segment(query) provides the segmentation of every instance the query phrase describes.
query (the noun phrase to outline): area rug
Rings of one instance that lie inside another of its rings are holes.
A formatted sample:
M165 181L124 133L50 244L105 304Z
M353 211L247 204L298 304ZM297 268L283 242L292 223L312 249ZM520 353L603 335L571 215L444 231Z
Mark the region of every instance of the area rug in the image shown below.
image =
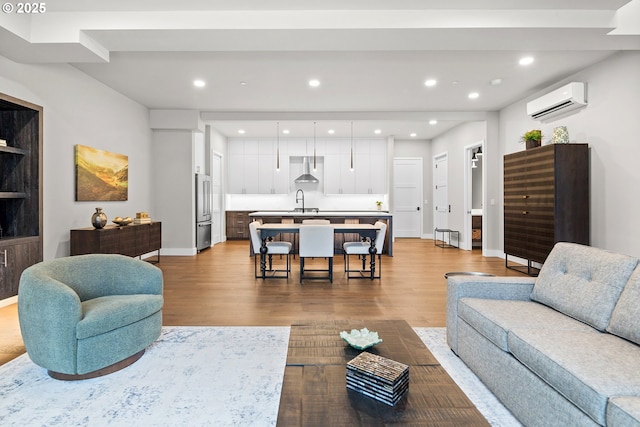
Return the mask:
M50 378L45 370L35 365L24 355L0 367L0 422L1 426L160 426L276 426L289 334L289 327L164 327L160 339L148 348L144 356L131 366L108 376L77 382L64 382ZM417 333L448 372L492 425L509 427L519 425L482 384L446 346L444 328L415 328Z

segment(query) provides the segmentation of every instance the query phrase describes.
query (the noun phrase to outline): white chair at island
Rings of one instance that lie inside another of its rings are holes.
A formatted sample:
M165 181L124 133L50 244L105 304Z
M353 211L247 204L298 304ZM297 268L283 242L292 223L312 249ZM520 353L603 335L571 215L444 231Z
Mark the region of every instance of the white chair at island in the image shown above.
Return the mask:
M299 247L300 269L300 284L304 280L310 279L317 280L329 280L332 284L333 274L334 236L334 228L328 224L314 224L302 223L299 228ZM328 268L319 270L305 269L305 258L327 258ZM327 275L318 276L314 274L304 274L312 272L326 272Z
M367 255L369 255L370 241L366 241L362 242L347 242L343 244L345 267L345 272L347 272L347 278L371 278L371 272L370 268L367 268ZM381 278L381 268L382 264L381 255L383 250L387 226L387 224L381 221L377 221L375 224L376 228L379 228L376 233L375 244L376 252L378 259L376 263L376 269L373 278ZM362 269L352 270L350 267L350 256L360 256L362 263ZM353 275L350 273L358 273L357 275Z
M266 255L268 258L268 265L263 275L261 270L259 275L257 266L258 260L261 256L260 250L262 245L262 241L260 237L258 227L261 223L257 221L252 221L249 226L251 242L254 254L254 268L255 278L260 278L264 279L269 278L287 278L288 280L290 269L290 255L292 248L291 242L275 241L266 243L267 250ZM284 270L273 269L273 260L272 258L274 254L277 255L286 255L286 269ZM270 275L265 274L269 271ZM286 274L280 274L284 272Z

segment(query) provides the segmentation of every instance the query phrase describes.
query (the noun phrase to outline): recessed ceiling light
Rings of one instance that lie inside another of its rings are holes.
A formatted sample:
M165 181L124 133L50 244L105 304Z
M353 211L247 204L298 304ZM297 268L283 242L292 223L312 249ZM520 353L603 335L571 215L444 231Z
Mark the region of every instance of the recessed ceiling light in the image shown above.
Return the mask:
M291 132L287 129L284 129L283 132L283 134L288 134Z
M519 64L524 66L532 64L534 62L534 58L532 57L524 57L519 60Z
M376 134L380 134L382 131L379 129L375 129L377 130L374 130L375 135Z
M320 81L316 79L312 79L307 83L312 87L318 87L320 85Z
M330 134L334 134L335 132L335 130L331 129L329 129L328 132Z
M437 83L438 82L434 79L427 79L424 84L428 87L432 87L436 85Z
M245 134L245 130L241 129L237 131L239 132L237 133L241 134Z
M205 86L206 84L203 80L197 79L198 80L194 80L193 83L194 86L197 87L201 88Z
M495 78L490 81L490 84L494 86L501 85L503 81L501 78Z
M479 97L479 93L477 92L472 92L468 94L468 98L471 99L477 99Z
M412 133L411 132L410 137L415 137L418 135L416 133Z
M439 122L437 120L433 119L429 121L429 124L431 125L435 125Z
M243 85L247 85L247 82L243 81L242 82L241 80L240 85L245 86Z

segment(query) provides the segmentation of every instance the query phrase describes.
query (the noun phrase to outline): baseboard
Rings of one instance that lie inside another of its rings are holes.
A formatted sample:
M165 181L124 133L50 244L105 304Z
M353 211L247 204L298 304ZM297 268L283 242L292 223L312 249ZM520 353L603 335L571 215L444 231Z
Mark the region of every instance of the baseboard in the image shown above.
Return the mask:
M163 256L194 256L198 253L195 247L193 248L162 248L159 253Z
M499 250L483 250L483 256L488 257L495 257L504 259L505 257L505 253Z
M0 308L8 306L14 304L18 302L18 295L1 300L0 301Z

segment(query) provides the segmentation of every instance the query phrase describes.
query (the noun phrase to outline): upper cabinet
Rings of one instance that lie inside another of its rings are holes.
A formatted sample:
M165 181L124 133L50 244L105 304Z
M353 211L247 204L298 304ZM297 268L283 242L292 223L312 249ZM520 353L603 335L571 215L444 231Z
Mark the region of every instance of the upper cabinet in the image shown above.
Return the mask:
M233 194L287 194L289 190L289 165L286 142L280 141L278 151L278 142L274 140L234 140L229 140L228 149L228 193Z
M326 141L324 163L324 190L326 194L355 194L355 177L354 170L351 169L351 142L348 140L330 140Z
M325 194L384 194L386 190L387 163L386 144L385 140L354 140L353 145L353 159L351 149L352 145L350 140L327 141L325 160Z
M356 193L361 194L382 194L386 193L387 146L385 141L381 140L363 141L356 142L355 149L355 163L354 167L355 177Z
M0 95L0 160L0 300L17 294L19 277L26 267L42 260L42 228L43 224L42 207L42 107L2 94Z
M288 194L293 183L290 173L290 157L311 157L315 154L323 160L324 170L323 186L325 194L386 194L387 160L387 145L384 139L353 140L353 159L351 154L352 144L351 139L334 139L300 140L286 139L278 141L274 139L251 140L234 138L228 141L228 194Z

